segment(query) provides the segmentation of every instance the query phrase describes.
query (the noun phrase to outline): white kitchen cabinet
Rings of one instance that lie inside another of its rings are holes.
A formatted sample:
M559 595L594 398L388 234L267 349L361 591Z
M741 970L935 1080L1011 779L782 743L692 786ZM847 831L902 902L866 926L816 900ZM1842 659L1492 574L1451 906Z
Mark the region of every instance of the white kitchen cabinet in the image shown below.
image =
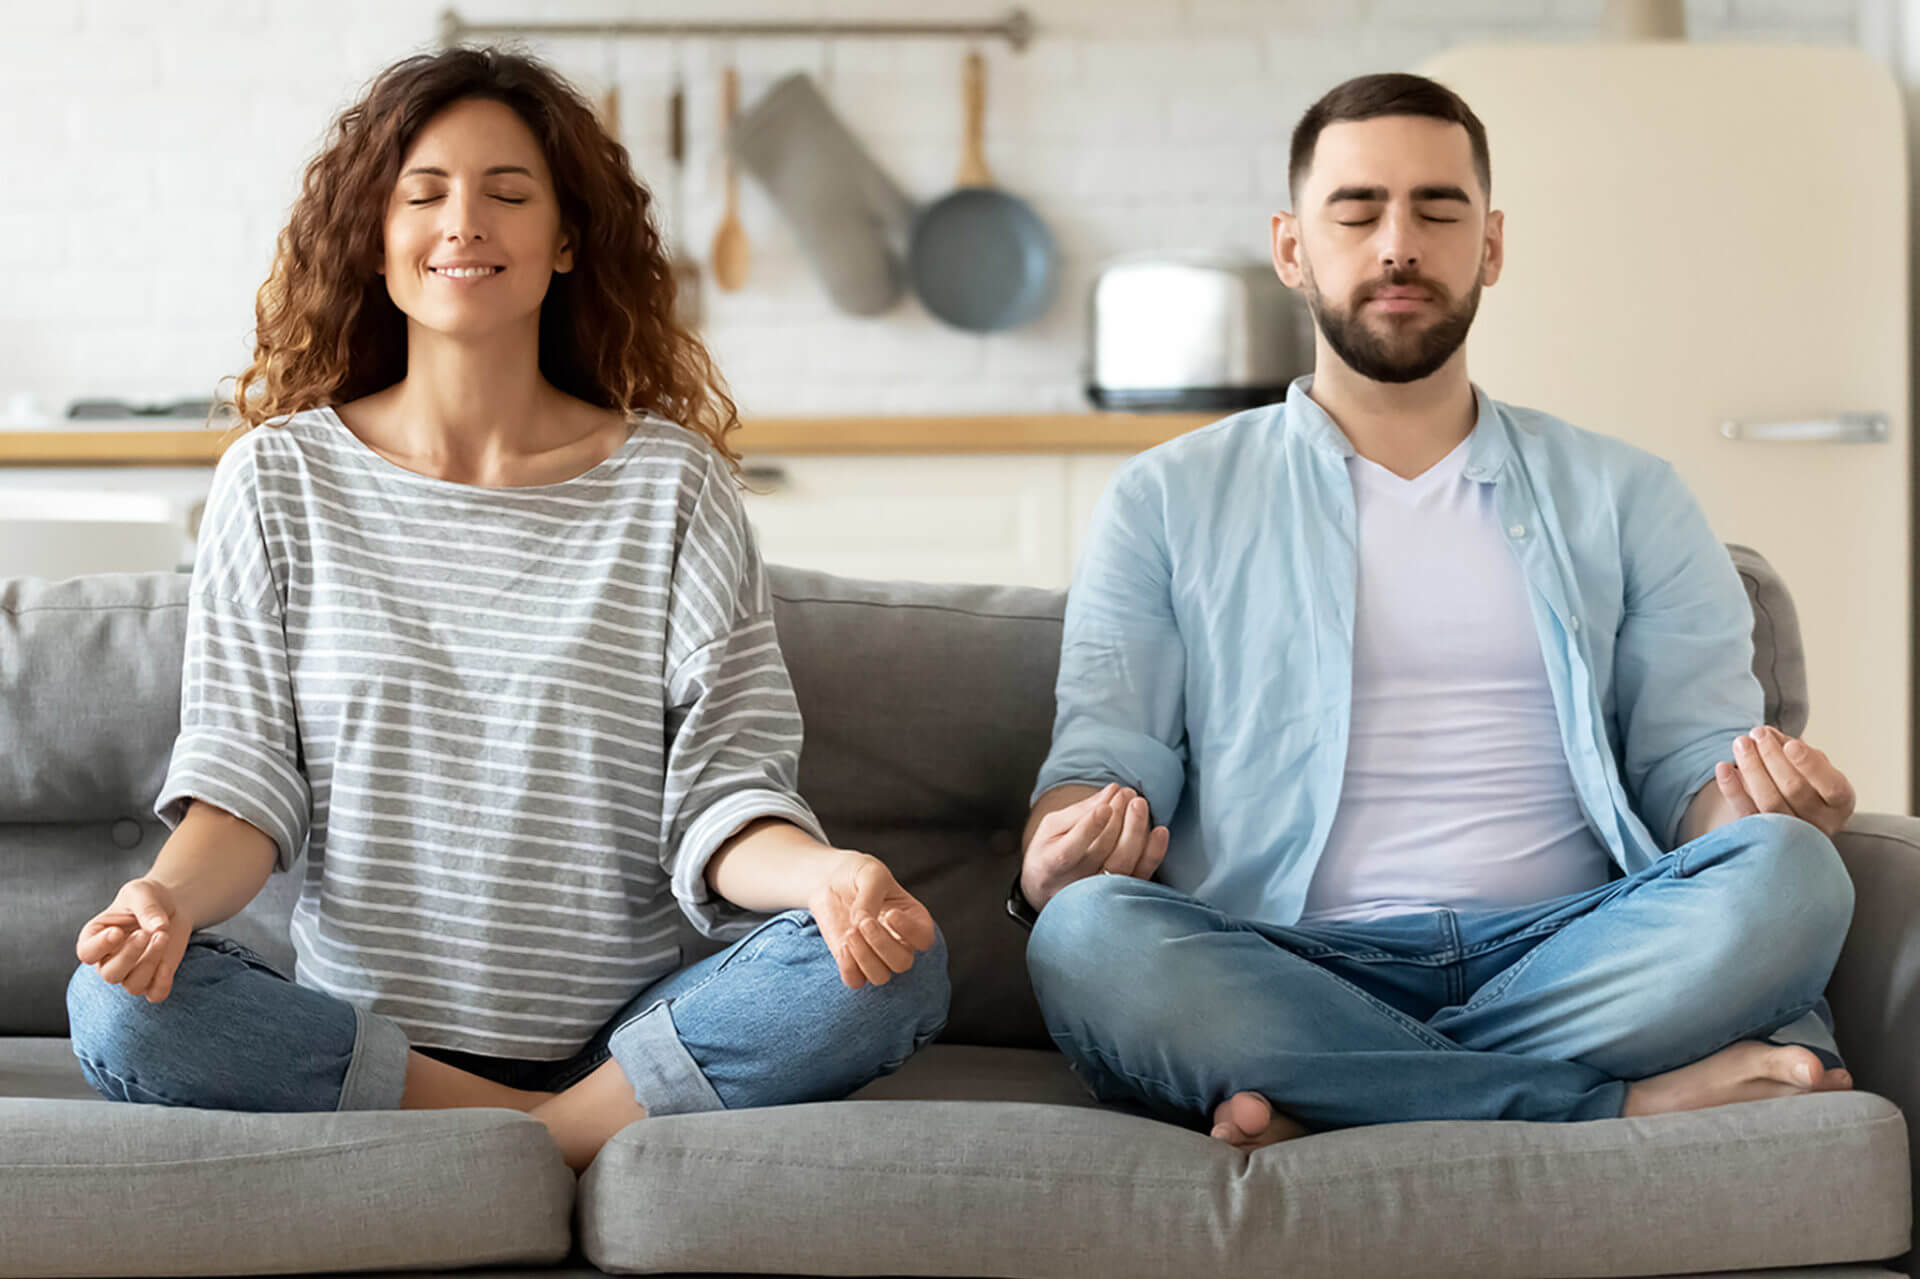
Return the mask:
M199 512L212 483L213 467L0 467L0 577L32 576L56 579L99 572L169 571L190 568Z
M1127 453L1031 453L748 456L746 507L766 561L866 578L986 582L1062 588L1069 584L1095 503ZM212 480L213 467L35 467L0 467L0 577L186 569L191 566L199 513Z
M1026 453L999 455L748 456L745 506L765 561L865 578L1063 586L1070 570L1070 514L1067 455Z

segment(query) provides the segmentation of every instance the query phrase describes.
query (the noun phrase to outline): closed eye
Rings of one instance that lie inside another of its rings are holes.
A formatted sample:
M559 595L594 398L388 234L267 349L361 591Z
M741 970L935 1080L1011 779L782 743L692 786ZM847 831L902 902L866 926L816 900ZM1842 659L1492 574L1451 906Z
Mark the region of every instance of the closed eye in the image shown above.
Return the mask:
M503 202L515 205L527 203L526 198L500 196L495 197ZM426 198L413 199L406 201L410 205L420 205L432 202L440 197L428 197Z

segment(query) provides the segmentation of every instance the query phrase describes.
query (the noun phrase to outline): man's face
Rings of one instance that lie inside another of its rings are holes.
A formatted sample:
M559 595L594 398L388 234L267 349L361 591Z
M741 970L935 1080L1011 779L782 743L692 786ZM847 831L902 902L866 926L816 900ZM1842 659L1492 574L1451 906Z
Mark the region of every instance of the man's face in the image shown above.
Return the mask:
M1464 126L1426 117L1390 116L1328 125L1320 134L1294 212L1274 215L1274 262L1282 282L1302 291L1329 348L1356 373L1380 382L1407 383L1431 376L1458 353L1476 312L1481 288L1497 280L1502 259L1502 214L1490 211L1473 164L1471 144Z

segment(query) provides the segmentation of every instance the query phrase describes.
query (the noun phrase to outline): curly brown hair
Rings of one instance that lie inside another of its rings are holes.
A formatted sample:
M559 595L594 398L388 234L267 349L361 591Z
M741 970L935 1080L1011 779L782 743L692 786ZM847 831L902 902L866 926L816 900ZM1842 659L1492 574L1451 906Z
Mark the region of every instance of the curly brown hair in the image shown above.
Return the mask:
M460 47L405 59L380 72L360 100L337 115L322 150L308 165L267 279L256 295L255 355L219 408L238 417L234 437L271 419L320 404L354 400L400 381L407 367L407 323L374 268L383 261L384 210L412 141L441 110L463 99L491 99L507 105L524 120L544 149L575 262L573 271L553 276L539 314L539 368L554 387L599 407L652 413L702 433L737 472L739 460L725 436L739 425L736 406L702 341L675 319L675 281L653 213L653 195L634 175L626 148L609 135L585 97L560 74L533 56L491 47Z

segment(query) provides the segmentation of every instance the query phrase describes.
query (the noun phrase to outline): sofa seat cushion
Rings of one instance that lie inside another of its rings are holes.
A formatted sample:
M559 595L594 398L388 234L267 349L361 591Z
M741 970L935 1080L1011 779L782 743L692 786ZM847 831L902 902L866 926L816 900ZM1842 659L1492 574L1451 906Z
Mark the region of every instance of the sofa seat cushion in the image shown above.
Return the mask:
M106 1102L90 1092L64 1039L0 1039L0 1276L149 1275L250 1275L301 1271L557 1263L569 1255L575 1179L541 1123L508 1109L255 1114Z
M0 1099L31 1098L105 1102L88 1083L72 1051L70 1038L61 1037L0 1037Z
M1405 1123L1322 1133L1242 1155L1200 1131L1085 1102L1057 1054L1017 1049L969 1048L966 1063L938 1043L849 1101L643 1120L614 1136L580 1180L577 1229L584 1256L608 1272L1056 1276L1272 1273L1279 1257L1287 1274L1538 1276L1660 1275L1883 1260L1906 1251L1910 1218L1907 1125L1895 1105L1868 1092L1818 1094L1653 1117L1554 1125L1513 1121ZM983 1069L994 1074L988 1090L967 1081Z

